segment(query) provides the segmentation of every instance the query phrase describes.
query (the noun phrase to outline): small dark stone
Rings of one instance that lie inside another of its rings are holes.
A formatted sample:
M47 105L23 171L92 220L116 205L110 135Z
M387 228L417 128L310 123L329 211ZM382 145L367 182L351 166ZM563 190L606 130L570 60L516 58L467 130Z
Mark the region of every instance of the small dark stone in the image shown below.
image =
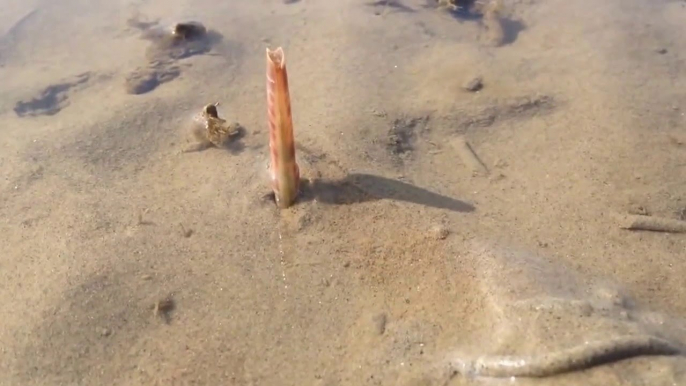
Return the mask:
M155 315L163 318L166 323L170 322L170 313L176 309L176 303L172 297L170 296L155 302L153 310L154 314Z
M375 331L376 331L378 335L382 335L385 333L387 321L387 316L384 312L373 317L373 322L375 327Z
M482 89L483 87L483 78L479 76L473 78L464 84L463 87L466 90L472 92L476 92Z
M659 54L663 54L662 55L667 53L669 51L665 48L660 48L655 51Z
M429 231L429 235L431 239L438 240L444 240L449 236L450 232L448 228L438 225L437 226L433 226Z

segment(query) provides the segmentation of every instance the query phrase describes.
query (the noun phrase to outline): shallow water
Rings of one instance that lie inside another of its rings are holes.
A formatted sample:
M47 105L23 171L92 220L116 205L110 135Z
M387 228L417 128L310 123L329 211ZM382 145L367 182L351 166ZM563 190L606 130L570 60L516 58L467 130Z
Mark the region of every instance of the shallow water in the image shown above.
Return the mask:
M344 1L129 1L113 3L68 0L7 3L0 12L0 238L4 253L0 259L0 385L114 384L359 385L470 385L474 384L595 385L681 384L686 374L682 345L686 342L684 288L686 235L622 230L615 216L635 212L679 220L686 212L685 59L686 3L679 1L618 1L506 0L498 22L503 28L499 41L492 20L441 10L421 0L388 2ZM308 181L298 205L279 212L269 200L264 48L282 46L286 53L300 169ZM183 152L193 144L192 121L205 105L218 102L221 117L246 129L230 148ZM213 37L187 46L168 43L165 33L175 22L202 21ZM480 90L464 90L478 76L483 81Z

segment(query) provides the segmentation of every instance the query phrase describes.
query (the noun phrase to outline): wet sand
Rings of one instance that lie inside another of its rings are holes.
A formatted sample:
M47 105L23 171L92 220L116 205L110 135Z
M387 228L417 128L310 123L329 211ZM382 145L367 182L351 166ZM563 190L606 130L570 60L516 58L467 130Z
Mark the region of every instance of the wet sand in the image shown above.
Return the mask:
M493 44L492 23L438 10L421 0L400 0L394 3L357 1L129 1L106 4L69 0L58 2L9 2L0 12L0 238L3 249L0 267L0 385L463 385L500 383L510 379L480 378L476 369L494 358L524 358L548 369L543 357L570 371L543 378L516 378L520 385L616 385L684 383L686 235L623 230L615 217L635 213L677 219L686 217L686 41L686 4L682 1L620 1L504 0L501 43ZM312 190L294 207L279 212L264 196L269 193L264 51L267 46L285 48L301 174L312 180ZM218 34L209 51L181 58L160 53L132 20L162 27L196 19ZM183 153L192 142L191 118L214 101L227 122L240 122L246 133L230 148ZM582 363L593 355L576 349L589 341L628 337L628 358L601 361L591 368L576 368L554 353L573 352ZM134 72L164 71L140 89L129 87ZM657 338L675 352L648 349ZM511 249L531 258L509 259ZM482 88L466 86L480 76Z

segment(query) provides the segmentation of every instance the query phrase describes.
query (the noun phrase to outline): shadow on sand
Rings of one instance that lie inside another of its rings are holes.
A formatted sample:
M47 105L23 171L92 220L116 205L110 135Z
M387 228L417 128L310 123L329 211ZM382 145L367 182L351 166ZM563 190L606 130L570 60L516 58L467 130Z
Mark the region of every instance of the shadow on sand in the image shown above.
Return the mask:
M474 206L465 202L435 193L430 191L401 181L368 174L350 174L342 179L333 181L320 179L309 181L303 181L298 202L304 202L316 200L327 204L338 205L345 205L387 199L412 203L430 207L458 212L471 212L475 210ZM274 197L272 193L269 197L273 200Z

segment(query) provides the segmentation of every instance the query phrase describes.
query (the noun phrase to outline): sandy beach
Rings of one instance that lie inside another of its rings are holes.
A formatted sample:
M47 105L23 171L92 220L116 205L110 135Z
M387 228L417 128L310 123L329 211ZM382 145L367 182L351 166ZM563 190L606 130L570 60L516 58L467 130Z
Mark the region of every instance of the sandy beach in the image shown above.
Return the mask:
M686 219L686 4L681 0L505 0L492 15L475 8L451 10L450 1L284 0L124 0L110 3L81 0L6 0L0 16L0 385L358 385L447 386L508 384L546 386L686 385L686 235L677 229ZM265 48L284 47L289 75L298 162L311 190L290 208L279 210L269 199L267 110L265 96ZM220 115L243 129L228 147L192 151L191 121L205 105L217 102ZM164 45L174 24L197 20L207 28L207 37L181 48ZM667 233L625 228L631 220L667 222L677 227Z

